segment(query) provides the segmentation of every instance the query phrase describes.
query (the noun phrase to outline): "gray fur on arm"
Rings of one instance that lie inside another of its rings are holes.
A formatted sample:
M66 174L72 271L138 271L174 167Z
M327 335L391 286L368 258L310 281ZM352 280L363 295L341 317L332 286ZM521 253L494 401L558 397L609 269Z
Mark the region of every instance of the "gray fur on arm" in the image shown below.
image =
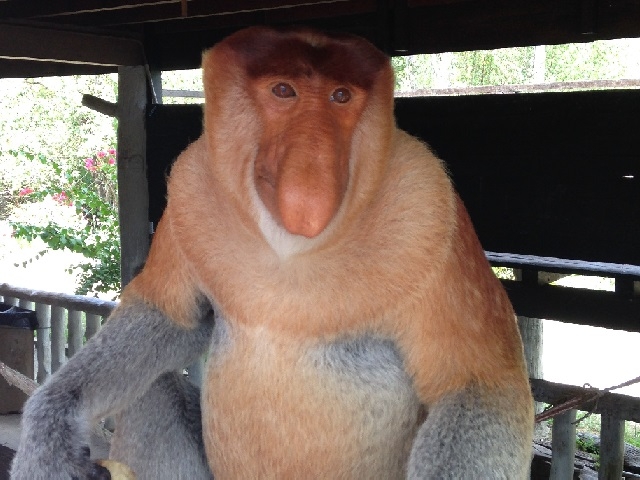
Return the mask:
M94 337L54 375L38 389L25 405L22 423L23 430L19 447L12 466L11 479L18 480L91 478L93 466L87 453L90 422L101 417L111 415L124 408L145 392L158 376L166 372L184 367L204 352L209 343L213 324L213 314L205 307L202 312L203 319L194 330L178 327L159 311L139 302L118 307L98 334Z
M460 391L446 395L431 408L427 418L418 431L410 456L408 478L412 480L476 479L499 480L525 479L529 477L531 446L529 438L523 431L532 418L528 418L526 409L518 408L509 391L487 392L478 387L470 386Z

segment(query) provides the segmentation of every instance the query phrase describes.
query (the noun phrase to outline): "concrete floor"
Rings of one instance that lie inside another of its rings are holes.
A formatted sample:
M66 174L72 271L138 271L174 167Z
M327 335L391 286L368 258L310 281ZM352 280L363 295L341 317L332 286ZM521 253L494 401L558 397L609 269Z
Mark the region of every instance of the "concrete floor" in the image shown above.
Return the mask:
M0 415L0 445L16 450L19 442L20 432L20 422L21 416L17 414L10 414L8 415Z
M14 450L18 447L21 429L20 424L21 415L15 414L10 414L8 415L0 415L0 444ZM109 446L108 442L105 440L97 437L96 435L92 435L90 443L91 453L92 458L100 459L104 459L108 458Z

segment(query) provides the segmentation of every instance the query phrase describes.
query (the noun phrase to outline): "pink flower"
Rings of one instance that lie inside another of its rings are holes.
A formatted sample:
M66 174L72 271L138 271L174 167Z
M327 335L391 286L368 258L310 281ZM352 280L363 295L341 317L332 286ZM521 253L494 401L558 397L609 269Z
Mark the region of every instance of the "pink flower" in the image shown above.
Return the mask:
M25 187L21 189L18 194L20 196L25 196L30 194L34 192L35 191L31 188L29 187Z
M116 162L115 158L111 157L108 160L108 164L110 165L114 165Z
M98 151L96 155L97 155L97 157L102 159L103 158L107 155L104 151Z
M53 195L52 198L59 203L62 204L72 205L72 203L67 196L65 192L66 191L60 191L62 192Z
M107 151L110 155L115 156L116 154L116 150L113 148L108 149Z
M85 168L90 171L96 171L97 167L93 159L91 158L86 158L85 161Z

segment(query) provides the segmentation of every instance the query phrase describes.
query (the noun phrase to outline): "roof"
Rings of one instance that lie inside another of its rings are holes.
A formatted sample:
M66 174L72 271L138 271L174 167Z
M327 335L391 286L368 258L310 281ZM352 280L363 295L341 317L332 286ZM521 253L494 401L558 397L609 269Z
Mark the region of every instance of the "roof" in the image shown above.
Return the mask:
M0 77L18 77L109 72L121 65L148 64L151 70L170 70L199 67L201 51L237 29L256 24L279 25L303 24L325 29L345 31L365 36L389 54L409 54L590 41L590 40L640 36L640 0L470 0L112 0L0 0Z

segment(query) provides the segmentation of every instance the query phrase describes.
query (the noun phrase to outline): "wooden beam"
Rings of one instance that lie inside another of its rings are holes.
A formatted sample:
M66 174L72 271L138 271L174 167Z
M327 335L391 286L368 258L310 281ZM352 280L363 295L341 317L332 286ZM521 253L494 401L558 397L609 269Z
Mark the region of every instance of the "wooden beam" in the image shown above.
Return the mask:
M97 75L116 72L117 67L96 65L63 63L52 61L38 61L26 60L4 59L0 58L0 78L20 78L73 75Z
M613 292L600 291L545 285L526 285L521 282L503 280L502 282L518 315L535 318L548 319L584 325L629 331L640 332L640 297L622 298Z
M83 0L80 3L72 0L29 0L29 2L13 1L0 2L0 17L17 19L34 18L71 15L84 12L105 11L123 9L130 9L136 6L148 5L154 3L175 3L180 1L178 0Z
M30 26L9 24L0 24L0 59L9 59L39 61L101 66L127 66L142 65L146 63L143 46L140 41L120 36L98 34L39 25Z
M120 67L118 77L118 183L121 250L121 269L122 287L124 288L144 264L148 253L150 233L149 228L149 197L147 185L146 140L145 115L147 100L147 78L145 66Z
M613 411L618 418L640 423L640 399L635 397L614 393L607 393L596 400L587 404L575 407L578 409L600 414ZM561 404L573 398L585 397L594 392L594 389L588 389L576 386L566 385L539 379L530 379L533 396L536 401L544 402L549 404L556 405Z
M82 105L93 110L108 116L115 117L117 116L117 104L110 102L89 94L84 94L81 101Z
M186 19L219 16L228 19L234 15L245 13L281 10L286 12L296 9L313 12L318 8L324 9L324 14L333 16L352 11L355 5L365 2L373 4L375 0L319 0L302 2L294 0L218 0L214 2L207 0L188 0L187 16L183 15L182 0L154 1L135 1L126 2L113 1L109 2L112 6L108 8L102 8L93 1L90 8L84 5L75 11L71 9L60 9L56 12L55 7L44 7L40 12L31 14L27 11L22 10L22 16L13 18L35 18L75 25L109 26L174 21L181 22ZM4 16L0 6L0 17Z

